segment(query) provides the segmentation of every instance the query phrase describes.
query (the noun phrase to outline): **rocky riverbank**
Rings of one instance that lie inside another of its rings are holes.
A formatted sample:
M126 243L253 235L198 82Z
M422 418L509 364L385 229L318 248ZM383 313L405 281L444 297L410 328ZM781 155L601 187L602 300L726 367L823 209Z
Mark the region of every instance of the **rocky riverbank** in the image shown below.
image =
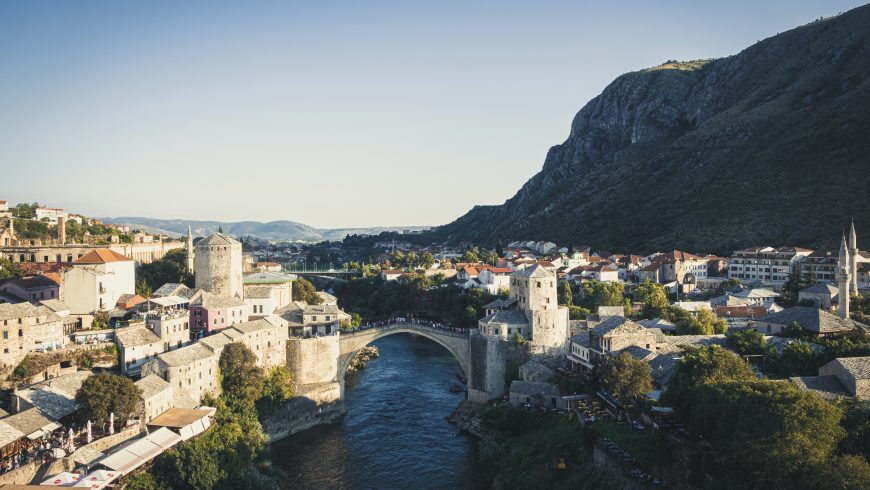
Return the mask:
M380 353L379 349L374 346L366 346L358 351L355 356L351 361L347 369L346 373L353 373L365 368L370 360L379 357Z

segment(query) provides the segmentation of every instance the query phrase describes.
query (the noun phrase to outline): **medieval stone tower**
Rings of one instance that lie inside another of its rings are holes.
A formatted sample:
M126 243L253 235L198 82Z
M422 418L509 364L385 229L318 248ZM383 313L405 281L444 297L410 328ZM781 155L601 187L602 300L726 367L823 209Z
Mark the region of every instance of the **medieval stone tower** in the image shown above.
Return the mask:
M850 290L851 294L858 295L858 274L857 267L859 251L857 245L857 238L854 224L854 220L851 225L848 244L850 280Z
M850 271L853 263L850 259L850 256L846 241L845 234L842 238L841 245L839 252L838 263L836 277L839 289L838 296L838 313L841 318L850 318L850 283L857 282L856 278L851 276Z
M243 298L243 291L242 269L243 265L242 248L241 243L230 237L221 233L216 233L200 241L195 248L195 287L217 295Z
M560 355L564 353L568 336L568 308L558 306L557 293L557 278L556 274L537 264L529 268L513 274L512 279L511 296L516 299L521 310L526 314L529 324L531 352L535 354Z
M191 227L189 224L188 229L186 248L187 252L186 261L187 272L190 274L194 274L194 253L192 231Z

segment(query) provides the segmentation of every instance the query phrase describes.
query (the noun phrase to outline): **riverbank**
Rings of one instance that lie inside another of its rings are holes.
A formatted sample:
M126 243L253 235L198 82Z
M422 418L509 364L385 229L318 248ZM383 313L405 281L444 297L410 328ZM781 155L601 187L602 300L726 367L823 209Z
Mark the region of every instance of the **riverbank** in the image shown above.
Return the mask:
M447 419L459 429L477 438L480 450L481 463L498 468L490 487L494 490L521 488L637 488L612 470L600 457L595 457L593 441L585 436L576 420L572 416L530 413L504 404L482 406L463 401Z

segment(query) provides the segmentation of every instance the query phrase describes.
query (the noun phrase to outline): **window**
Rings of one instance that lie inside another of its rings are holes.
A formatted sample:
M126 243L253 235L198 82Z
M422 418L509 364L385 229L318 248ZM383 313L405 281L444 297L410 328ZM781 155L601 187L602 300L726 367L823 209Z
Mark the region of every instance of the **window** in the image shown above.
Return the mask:
M8 339L9 337L9 332L7 331L3 331L3 339Z

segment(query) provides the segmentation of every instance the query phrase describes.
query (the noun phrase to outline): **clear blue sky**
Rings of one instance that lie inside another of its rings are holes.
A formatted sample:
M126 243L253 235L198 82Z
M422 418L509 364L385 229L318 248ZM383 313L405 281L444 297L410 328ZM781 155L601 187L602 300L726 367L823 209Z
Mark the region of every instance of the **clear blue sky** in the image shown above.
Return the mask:
M0 200L39 202L95 216L140 215L165 218L240 220L290 219L321 227L442 224L457 218L475 204L500 204L541 168L547 149L565 140L574 114L618 75L667 61L727 56L775 33L858 6L861 2L836 0L552 2L389 1L245 2L7 1L0 2Z

